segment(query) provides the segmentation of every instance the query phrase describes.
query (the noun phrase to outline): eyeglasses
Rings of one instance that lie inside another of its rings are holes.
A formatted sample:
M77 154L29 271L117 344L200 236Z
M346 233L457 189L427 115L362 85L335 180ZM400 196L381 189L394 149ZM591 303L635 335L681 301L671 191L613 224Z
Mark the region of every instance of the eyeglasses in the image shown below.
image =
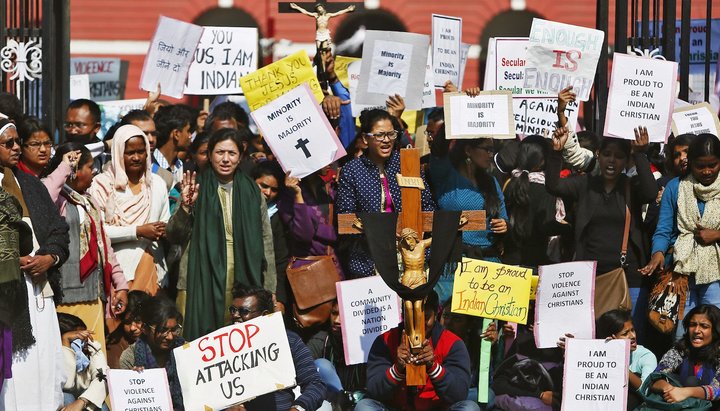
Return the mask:
M0 147L1 146L8 150L12 150L16 144L20 147L21 143L20 139L15 138L17 139L10 139L4 142L0 143Z
M374 133L366 133L365 135L368 137L373 137L377 142L381 142L385 140L385 138L386 138L391 141L395 140L397 138L398 134L397 130L393 130L391 131L378 133L372 134Z
M41 146L47 148L51 148L52 146L52 141L34 141L29 143L23 144L23 146L34 150L38 150Z
M164 328L166 327L158 328L155 326L150 325L149 328L155 333L159 336L163 337L167 337L171 334L176 337L181 336L182 332L182 326L178 325L173 328Z
M92 124L81 123L83 122L64 122L64 128L67 130L75 128L80 129L90 126Z
M229 309L230 314L235 315L239 315L244 318L253 313L259 312L262 310L250 310L246 308L242 307L238 307L230 306Z

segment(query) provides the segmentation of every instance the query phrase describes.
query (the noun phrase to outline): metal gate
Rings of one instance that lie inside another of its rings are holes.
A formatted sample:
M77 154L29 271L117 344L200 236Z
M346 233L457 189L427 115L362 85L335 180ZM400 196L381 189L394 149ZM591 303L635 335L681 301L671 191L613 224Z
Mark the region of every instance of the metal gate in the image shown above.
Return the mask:
M62 130L61 123L64 118L64 110L69 100L69 2L65 0L0 0L0 90L16 95L22 103L25 114L40 117L53 132Z

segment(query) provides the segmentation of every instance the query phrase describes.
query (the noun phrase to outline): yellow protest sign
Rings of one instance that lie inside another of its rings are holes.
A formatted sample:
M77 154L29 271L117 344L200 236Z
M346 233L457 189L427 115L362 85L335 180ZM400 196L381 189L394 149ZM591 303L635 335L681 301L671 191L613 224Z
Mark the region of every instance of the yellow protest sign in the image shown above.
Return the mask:
M533 274L531 282L530 299L531 300L535 300L537 291L539 276Z
M463 258L455 273L451 312L508 321L523 324L527 324L529 300L532 277L532 269L477 260L467 258Z
M360 58L341 56L336 56L335 59L334 69L339 81L345 86L345 88L349 89L349 79L347 69L348 65L356 61L360 60Z
M307 82L318 103L322 102L324 96L320 85L314 72L308 56L305 50L300 51L275 62L244 76L240 80L240 84L245 95L249 106L252 111L266 104L296 87L300 84Z

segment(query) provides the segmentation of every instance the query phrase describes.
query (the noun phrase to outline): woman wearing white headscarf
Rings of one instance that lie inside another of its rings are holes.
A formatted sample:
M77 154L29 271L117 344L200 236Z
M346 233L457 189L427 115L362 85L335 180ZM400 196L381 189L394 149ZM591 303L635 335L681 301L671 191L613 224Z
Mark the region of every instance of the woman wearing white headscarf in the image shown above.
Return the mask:
M112 146L112 161L109 168L95 178L89 191L92 198L103 213L107 231L117 258L125 275L131 290L139 289L154 295L164 280L166 268L162 246L158 241L165 233L165 226L170 216L168 205L168 193L164 180L151 172L150 144L147 137L139 127L132 125L124 125L118 129L114 136Z

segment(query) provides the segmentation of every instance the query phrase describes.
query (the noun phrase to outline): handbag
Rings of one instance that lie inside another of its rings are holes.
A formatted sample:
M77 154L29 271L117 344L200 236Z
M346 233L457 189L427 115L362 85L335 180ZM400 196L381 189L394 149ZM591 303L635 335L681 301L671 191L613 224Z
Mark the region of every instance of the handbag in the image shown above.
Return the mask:
M632 306L628 285L624 268L626 264L631 217L630 210L627 202L630 197L630 183L628 179L625 187L626 211L623 237L620 256L620 267L596 277L595 284L595 294L594 307L596 320L605 312L616 309L631 310Z
M688 288L688 277L684 275L673 272L672 268L668 267L663 270L650 293L648 309L648 318L651 325L664 334L670 334L674 329L678 321L683 319L685 304Z

